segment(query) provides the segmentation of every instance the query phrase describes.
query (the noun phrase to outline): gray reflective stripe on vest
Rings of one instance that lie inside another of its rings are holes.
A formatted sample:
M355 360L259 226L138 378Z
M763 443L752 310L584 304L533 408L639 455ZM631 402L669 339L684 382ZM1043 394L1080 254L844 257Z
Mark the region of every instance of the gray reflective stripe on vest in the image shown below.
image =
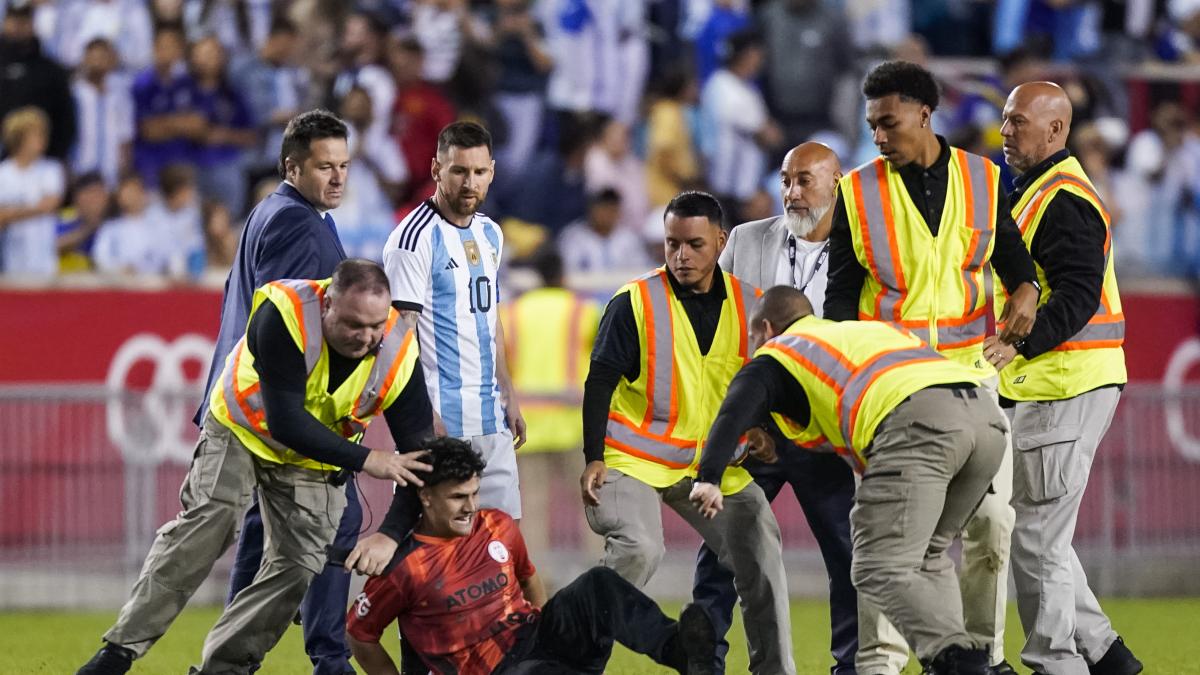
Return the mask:
M856 178L861 192L860 215L860 231L870 239L863 242L864 247L869 247L870 257L874 264L872 272L883 287L883 297L879 305L880 314L877 318L885 319L897 317L896 309L901 300L898 272L891 256L889 228L884 216L884 197L880 189L880 182L886 182L886 162L881 158L856 172Z
M353 413L355 417L361 418L372 413L380 403L380 393L387 384L385 380L395 360L399 355L410 329L402 319L397 318L391 329L385 335L376 354L375 360L362 392L354 407Z
M942 359L937 353L927 346L913 348L906 348L885 353L861 365L846 383L840 395L838 415L844 439L848 447L853 447L853 430L851 414L857 404L865 394L875 375L885 368L916 359Z
M968 267L963 270L964 284L969 294L969 311L973 311L977 306L980 299L980 284L976 284L972 278L985 261L988 248L994 235L992 224L993 213L992 200L988 198L991 187L985 159L979 156L959 150L955 150L966 157L967 176L963 176L963 188L970 191L972 211L966 215L970 221L967 225L978 232L978 240ZM941 328L939 330L939 344L943 341ZM967 338L960 338L955 340L944 340L948 342L957 342ZM983 334L984 328L978 333Z
M610 418L607 423L607 438L672 464L686 466L690 465L695 457L695 444L682 448L672 444L648 438L620 422Z
M647 344L647 363L653 366L653 387L648 405L652 411L652 418L648 431L653 434L666 436L670 421L672 393L675 385L673 338L673 323L665 273L661 271L639 282L647 287L650 313L646 318L646 326L654 325L654 341Z
M957 326L938 326L938 346L954 345L984 336L987 324L987 316L981 313L979 317L965 324Z
M839 359L840 355L832 352L823 345L795 334L783 334L770 341L785 346L802 357L832 380L839 394L852 375L852 371L845 366Z
M740 294L742 301L742 315L737 318L747 324L745 317L748 317L753 310L758 300L756 293L756 288L752 285L738 279L738 286L740 289Z
M304 349L306 368L306 373L311 373L315 367L320 357L323 343L320 306L321 296L317 291L317 287L311 282L302 280L283 280L273 283L291 290L295 293L300 301L300 314L297 318L303 328L306 339Z
M1117 322L1101 323L1090 323L1064 343L1098 341L1123 340L1125 335L1125 322L1122 320Z
M249 420L236 393L237 368L231 367L226 369L222 380L223 394L231 420L238 425L250 431L269 447L277 451L282 452L288 449L267 434L263 434L259 428ZM244 403L251 411L260 415L265 415L261 389L257 388L254 392L246 397ZM240 353L245 336L235 345L232 353L235 360ZM231 359L230 366L234 365Z
M928 327L905 327L898 323L894 322L887 322L892 325L907 330L927 344L929 343L931 334ZM939 330L939 339L941 339L941 333Z

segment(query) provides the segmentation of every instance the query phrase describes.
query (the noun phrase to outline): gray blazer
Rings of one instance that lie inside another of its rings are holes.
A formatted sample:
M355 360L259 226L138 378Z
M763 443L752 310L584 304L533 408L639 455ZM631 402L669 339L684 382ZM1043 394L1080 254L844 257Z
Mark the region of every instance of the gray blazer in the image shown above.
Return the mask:
M744 223L734 228L719 259L719 265L725 271L733 274L743 281L765 290L779 283L791 283L789 279L777 279L779 268L779 256L786 246L788 231L781 216Z

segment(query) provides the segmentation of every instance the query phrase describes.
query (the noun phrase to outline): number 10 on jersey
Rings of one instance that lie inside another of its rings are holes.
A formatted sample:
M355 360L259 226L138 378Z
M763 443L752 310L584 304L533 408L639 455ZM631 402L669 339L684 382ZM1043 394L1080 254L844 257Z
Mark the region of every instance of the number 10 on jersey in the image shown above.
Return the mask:
M467 293L469 300L471 313L481 312L485 313L489 312L493 305L492 286L490 278L486 276L480 276L468 280L468 286Z

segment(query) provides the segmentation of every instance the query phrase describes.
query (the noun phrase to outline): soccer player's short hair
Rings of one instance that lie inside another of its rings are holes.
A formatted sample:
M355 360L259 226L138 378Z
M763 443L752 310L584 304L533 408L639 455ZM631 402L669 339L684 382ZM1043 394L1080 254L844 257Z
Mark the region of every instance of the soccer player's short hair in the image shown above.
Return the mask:
M453 122L442 129L438 136L437 149L437 154L442 155L448 152L451 146L465 149L486 146L490 156L493 148L491 135L485 128L475 122Z
M278 170L281 178L286 177L286 161L288 157L299 163L303 162L310 154L312 141L334 138L347 139L348 131L346 124L335 114L325 109L316 109L299 114L290 120L285 130L281 146Z
M664 221L667 215L673 214L678 218L699 217L705 217L712 224L718 227L722 227L724 215L723 210L718 200L712 195L706 192L690 190L680 193L669 202L664 213Z
M388 295L390 298L390 289L386 273L378 263L367 259L359 258L349 258L340 262L334 270L329 289L332 295L336 296L354 291Z
M425 487L432 487L445 482L461 483L477 476L481 476L486 464L480 453L473 449L469 442L454 437L442 437L425 444L428 454L424 461L432 466L432 470L421 476Z
M778 285L766 290L755 307L751 315L751 323L757 324L759 321L768 320L776 330L782 331L800 318L813 314L813 309L811 303L805 295L799 290L787 285Z
M939 102L939 87L932 73L922 66L906 61L895 60L885 62L872 69L865 78L862 87L862 93L868 100L879 99L896 93L902 100L928 105L931 110L935 110Z

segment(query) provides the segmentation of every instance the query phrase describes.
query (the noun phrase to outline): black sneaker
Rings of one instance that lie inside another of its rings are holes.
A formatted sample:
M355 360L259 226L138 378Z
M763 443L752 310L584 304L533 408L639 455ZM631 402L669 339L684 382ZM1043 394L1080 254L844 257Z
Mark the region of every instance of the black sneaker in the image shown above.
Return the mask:
M134 652L122 646L106 642L104 646L78 671L76 675L123 675L129 671L135 656Z
M990 658L988 652L982 649L969 649L956 645L951 645L940 652L930 663L926 664L924 672L933 675L990 675L991 669L989 664Z
M1122 638L1118 636L1104 655L1097 663L1088 665L1090 675L1135 675L1142 672L1144 667L1141 661L1137 659L1125 644Z
M686 656L686 667L685 675L714 675L715 671L716 640L715 629L708 615L702 607L693 603L684 607L679 618L679 643Z
M1001 663L991 666L990 671L991 675L1018 675L1017 671L1006 661L1002 661Z

